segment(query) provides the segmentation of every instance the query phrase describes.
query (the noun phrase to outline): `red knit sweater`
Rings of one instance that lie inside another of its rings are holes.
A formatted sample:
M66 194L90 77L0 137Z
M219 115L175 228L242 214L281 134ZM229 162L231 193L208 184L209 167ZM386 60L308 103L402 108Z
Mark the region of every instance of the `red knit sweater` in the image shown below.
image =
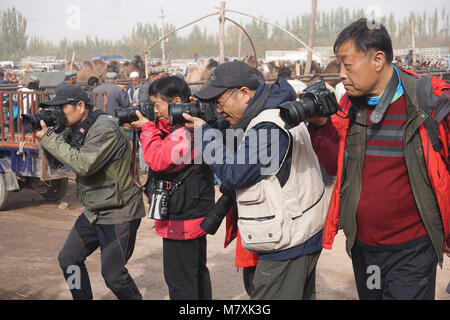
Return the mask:
M419 213L411 189L404 155L403 132L404 127L407 122L407 113L405 100L404 96L390 105L382 121L378 125L367 128L366 137L366 152L362 176L362 185L360 198L356 216L357 230L356 238L364 244L376 246L400 244L427 234ZM371 124L369 117L374 109L367 109L367 124Z

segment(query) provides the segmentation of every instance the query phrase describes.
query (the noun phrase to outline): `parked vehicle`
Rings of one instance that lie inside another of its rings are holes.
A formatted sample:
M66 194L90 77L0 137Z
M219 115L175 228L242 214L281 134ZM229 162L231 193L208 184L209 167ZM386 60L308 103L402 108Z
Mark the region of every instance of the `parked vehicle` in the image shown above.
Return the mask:
M34 133L28 134L24 134L21 119L19 115L24 112L24 106L30 114L35 112L40 102L48 99L45 93L36 91L30 92L8 91L10 92L0 92L2 99L2 107L0 110L0 211L6 208L9 196L13 192L18 192L25 188L37 190L44 199L55 202L59 201L66 193L69 178L75 178L74 173L66 167L56 170L50 170L46 162L38 140Z

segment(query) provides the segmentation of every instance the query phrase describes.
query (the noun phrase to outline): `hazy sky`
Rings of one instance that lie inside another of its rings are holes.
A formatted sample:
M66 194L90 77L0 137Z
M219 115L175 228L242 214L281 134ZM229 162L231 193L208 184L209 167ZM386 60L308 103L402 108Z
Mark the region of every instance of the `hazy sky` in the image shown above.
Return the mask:
M43 0L39 1L31 0L0 0L0 10L15 6L26 18L28 22L27 30L28 34L37 36L56 42L67 36L68 40L82 39L87 35L113 40L121 39L125 35L130 32L137 22L141 22L161 25L160 11L162 6L166 16L166 21L178 27L202 16L218 11L215 7L219 6L220 0ZM318 0L318 10L325 11L341 6L351 9L366 9L374 5L382 15L393 13L401 19L411 11L421 12L446 7L450 12L450 0L358 0ZM227 8L246 12L284 25L286 19L311 10L311 0L259 0L255 1L229 0L226 3ZM207 26L209 32L218 32L218 20L216 15L205 20L199 25L202 29ZM229 17L236 21L245 23L251 20L229 12Z

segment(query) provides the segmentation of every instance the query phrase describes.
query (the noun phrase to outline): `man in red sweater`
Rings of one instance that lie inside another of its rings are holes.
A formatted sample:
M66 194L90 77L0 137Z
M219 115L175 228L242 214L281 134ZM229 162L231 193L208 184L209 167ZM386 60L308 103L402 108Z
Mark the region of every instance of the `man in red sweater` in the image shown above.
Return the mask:
M437 263L442 264L450 222L448 209L449 195L448 149L450 116L448 98L444 95L438 100L436 96L431 99L433 112L427 113L417 101L421 98L416 93L421 85L416 76L407 73L392 64L393 53L391 40L384 26L376 25L365 19L361 19L346 27L339 35L334 46L335 53L340 64L340 78L347 92L340 102L343 111L334 116L332 120L321 118L310 119L309 129L314 149L329 174L338 175L324 231L323 246L329 250L338 228L342 228L347 238L346 249L352 260L357 289L360 299L434 299ZM436 147L425 128L427 118L432 116L437 125L434 129L442 148Z

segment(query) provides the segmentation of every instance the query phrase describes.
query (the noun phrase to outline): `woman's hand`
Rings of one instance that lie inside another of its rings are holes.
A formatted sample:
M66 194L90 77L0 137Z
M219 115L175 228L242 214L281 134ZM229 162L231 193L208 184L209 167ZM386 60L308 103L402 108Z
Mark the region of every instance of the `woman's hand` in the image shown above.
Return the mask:
M140 112L141 111L136 111L136 115L137 115L139 119L138 120L131 123L129 124L134 127L134 128L141 129L144 124L148 122L150 122L150 120L144 117Z
M202 119L197 117L194 117L186 113L183 113L182 115L186 121L184 125L189 131L193 131L198 128L202 127L202 126L207 123Z

